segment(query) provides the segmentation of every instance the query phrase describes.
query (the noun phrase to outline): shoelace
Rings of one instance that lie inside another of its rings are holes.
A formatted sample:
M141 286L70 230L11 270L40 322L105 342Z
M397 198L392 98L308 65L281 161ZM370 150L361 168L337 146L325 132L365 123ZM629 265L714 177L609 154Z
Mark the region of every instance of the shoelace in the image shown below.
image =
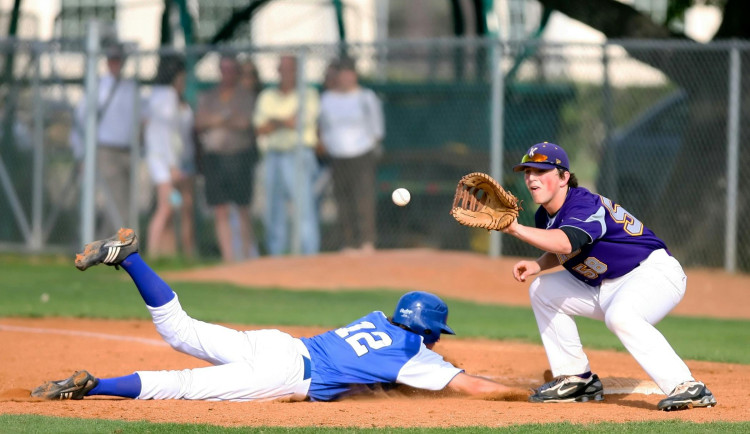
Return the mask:
M559 376L561 377L557 377L550 381L544 384L540 387L537 390L541 391L551 387L560 383L564 381L566 377L564 376Z
M692 381L686 381L676 386L674 390L670 393L670 395L674 395L679 394L686 392L689 388L699 384L698 382Z

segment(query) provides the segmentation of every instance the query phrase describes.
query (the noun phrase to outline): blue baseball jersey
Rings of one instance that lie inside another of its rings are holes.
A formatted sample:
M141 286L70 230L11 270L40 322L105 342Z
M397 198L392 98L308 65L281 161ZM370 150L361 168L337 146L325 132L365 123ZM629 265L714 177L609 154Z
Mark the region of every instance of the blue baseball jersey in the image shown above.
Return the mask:
M554 216L550 216L543 207L539 207L535 215L536 228L549 229L572 227L584 231L588 236L590 241L579 249L567 255L557 254L559 261L573 276L592 286L599 286L602 280L616 278L626 274L635 268L655 250L667 249L664 242L627 210L603 196L591 193L586 188L569 188L564 204Z
M441 390L462 370L445 361L440 355L426 348L420 335L403 329L390 323L383 312L375 311L341 328L308 338L301 338L310 353L311 365L311 382L308 396L315 401L330 401L359 391L364 387L379 385L387 388L398 383L429 390Z

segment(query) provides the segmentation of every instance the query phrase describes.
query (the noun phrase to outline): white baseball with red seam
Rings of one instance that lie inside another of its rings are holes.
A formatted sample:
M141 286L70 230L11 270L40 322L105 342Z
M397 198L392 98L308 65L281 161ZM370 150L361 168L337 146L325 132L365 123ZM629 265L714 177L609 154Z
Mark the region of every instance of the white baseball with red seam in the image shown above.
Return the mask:
M393 203L399 206L403 206L407 205L410 201L411 197L410 192L405 188L396 188L392 193L392 199Z

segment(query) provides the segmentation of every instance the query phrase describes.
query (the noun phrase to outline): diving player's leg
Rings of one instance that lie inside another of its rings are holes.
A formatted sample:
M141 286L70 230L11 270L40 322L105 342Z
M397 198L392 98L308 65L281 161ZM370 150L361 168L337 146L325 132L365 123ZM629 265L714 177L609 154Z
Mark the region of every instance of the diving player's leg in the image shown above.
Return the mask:
M173 348L215 364L219 364L242 360L249 350L247 340L242 333L235 330L195 320L189 317L183 310L175 293L146 263L138 253L138 240L132 229L120 229L116 235L108 239L93 242L86 245L83 252L76 256L76 266L82 270L94 265L103 264L123 267L133 280L149 311L158 332Z
M238 401L281 399L300 400L305 398L310 384L310 375L299 349L299 341L277 330L265 330L251 333L249 338L258 349L250 361L241 361L215 366L177 371L140 371L136 374L141 378L142 387L137 399L233 400Z
M151 315L157 331L170 346L176 350L204 360L216 365L245 360L255 351L252 342L248 337L248 332L241 332L230 328L193 319L184 311L176 294L175 297L163 306L155 307L147 306Z
M142 385L140 376L136 373L125 376L112 378L102 378L98 379L98 383L92 390L88 392L86 396L104 395L107 396L116 396L128 398L137 398L141 392Z
M199 321L189 317L180 305L178 297L172 290L145 262L138 253L133 253L120 263L132 278L147 306L157 330L164 340L177 350L196 357L214 364L221 364L241 360L247 349L247 342L242 333L232 329Z
M155 274L145 263L139 255L139 241L133 229L121 228L114 236L86 244L82 252L77 254L75 260L75 265L79 270L83 271L93 266L101 264L125 268L133 280L147 305L155 307L162 306L172 299L175 295L166 283Z
M667 395L678 385L685 381L693 380L691 372L664 337L654 326L678 304L684 295L686 284L686 277L678 262L662 250L663 254L655 253L634 270L622 277L605 282L600 289L600 303L605 313L605 324L621 341L625 347L648 374Z
M140 371L136 373L142 380L142 387L137 399L229 400L240 401L244 400L273 399L284 393L283 384L276 372L268 372L262 375L255 370L251 364L243 362L236 362L222 365L191 369L167 371Z
M121 265L131 277L144 301L148 307L159 307L165 305L177 296L172 290L145 262L137 252L130 255L119 264Z
M33 390L30 396L52 400L82 399L87 396L114 396L138 399L236 400L273 399L284 397L291 399L304 399L310 382L305 383L304 374L298 369L295 357L275 359L273 363L257 363L237 362L203 368L167 371L140 371L127 376L112 378L97 378L86 371L76 371L69 379L48 382Z
M597 303L597 289L587 285L576 279L567 271L560 271L539 276L530 285L530 300L552 372L555 377L562 375L576 375L590 372L590 367L587 357L583 350L577 328L573 316L583 316L596 319L603 319L603 313Z

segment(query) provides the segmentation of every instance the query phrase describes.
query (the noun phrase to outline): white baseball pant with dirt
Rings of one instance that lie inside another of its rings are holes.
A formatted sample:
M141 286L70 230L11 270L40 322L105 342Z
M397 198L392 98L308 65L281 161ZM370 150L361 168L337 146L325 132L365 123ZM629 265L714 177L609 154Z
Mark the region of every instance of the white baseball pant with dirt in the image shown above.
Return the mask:
M137 399L229 400L235 401L284 399L289 400L304 400L310 385L309 370L309 354L304 344L298 339L278 330L237 331L229 328L192 319L184 312L175 294L174 299L162 306L155 308L148 306L158 333L175 349L211 363L215 366L175 371L137 371L142 385L141 392Z
M604 321L607 327L618 337L625 347L665 394L669 394L679 383L693 379L690 371L665 338L654 326L681 301L686 289L686 277L679 262L662 250L656 250L630 273L618 278L606 280L598 287L592 287L575 278L567 270L541 275L534 280L529 288L531 303L553 375L573 375L591 371L589 361L583 350L579 335L573 316L581 316Z

